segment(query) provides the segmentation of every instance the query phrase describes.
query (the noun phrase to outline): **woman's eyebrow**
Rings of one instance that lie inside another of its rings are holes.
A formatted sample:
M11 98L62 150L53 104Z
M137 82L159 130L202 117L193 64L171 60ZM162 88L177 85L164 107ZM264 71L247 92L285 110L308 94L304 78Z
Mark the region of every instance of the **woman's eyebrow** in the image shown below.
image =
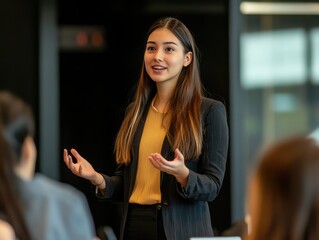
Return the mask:
M177 46L177 44L176 43L172 41L170 41L162 43L165 45L172 44ZM147 44L156 44L156 42L154 41L148 41Z

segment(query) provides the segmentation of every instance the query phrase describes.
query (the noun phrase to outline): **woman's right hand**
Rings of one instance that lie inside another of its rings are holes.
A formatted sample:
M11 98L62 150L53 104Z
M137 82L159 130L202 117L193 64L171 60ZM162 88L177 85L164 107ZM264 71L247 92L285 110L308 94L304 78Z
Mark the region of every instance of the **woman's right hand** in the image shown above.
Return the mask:
M103 181L103 178L100 173L96 172L95 170L89 162L78 153L75 149L71 149L70 151L76 160L76 162L74 162L72 156L68 154L68 153L67 149L64 149L63 158L64 156L64 161L65 163L72 173L78 176L88 180L94 185L97 185Z

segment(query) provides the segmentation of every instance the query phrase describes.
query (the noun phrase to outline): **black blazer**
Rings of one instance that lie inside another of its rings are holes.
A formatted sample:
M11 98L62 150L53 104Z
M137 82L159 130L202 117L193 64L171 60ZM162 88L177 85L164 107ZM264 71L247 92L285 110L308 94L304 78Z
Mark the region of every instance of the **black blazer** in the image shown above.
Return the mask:
M219 101L204 97L201 110L203 125L204 137L202 154L199 158L188 162L186 165L190 170L187 187L183 188L181 186L172 175L161 172L161 185L163 222L167 240L189 240L190 237L202 237L213 236L210 212L208 202L213 201L220 191L225 173L229 142L229 131L225 106ZM148 109L148 106L144 113L142 120L139 124L134 140L132 148L132 162L127 166L119 165L114 176L109 176L103 175L107 183L104 193L98 197L104 199L120 200L123 201L123 213L121 221L120 238L122 240L124 231L129 202L129 198L133 189L136 177L139 145ZM165 137L161 152L164 158L169 159L174 159L174 152Z

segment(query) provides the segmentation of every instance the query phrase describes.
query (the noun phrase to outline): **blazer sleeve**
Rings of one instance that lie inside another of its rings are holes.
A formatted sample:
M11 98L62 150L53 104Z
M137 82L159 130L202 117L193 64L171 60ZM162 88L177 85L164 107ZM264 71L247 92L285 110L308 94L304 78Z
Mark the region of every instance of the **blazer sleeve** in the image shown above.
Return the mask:
M205 99L203 103L202 113L203 129L203 146L202 153L198 160L194 160L187 163L187 166L190 170L188 182L185 188L182 188L178 183L178 192L185 198L204 201L212 201L218 194L221 188L225 172L228 153L229 139L229 131L226 110L224 104L219 101L211 99Z
M99 191L97 187L94 187L95 190L94 193L97 198L101 200L113 202L118 202L123 201L123 190L124 184L123 180L124 170L125 167L124 164L119 164L121 165L118 165L114 175L110 176L103 174L102 175L105 180L106 184L104 191Z

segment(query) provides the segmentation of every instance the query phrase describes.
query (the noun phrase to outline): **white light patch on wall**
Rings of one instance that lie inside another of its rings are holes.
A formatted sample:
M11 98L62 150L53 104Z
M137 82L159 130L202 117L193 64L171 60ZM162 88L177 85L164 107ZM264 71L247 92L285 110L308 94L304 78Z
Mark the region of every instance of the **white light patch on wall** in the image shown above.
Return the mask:
M319 128L316 129L308 135L310 136L308 137L314 138L317 142L318 144L319 142Z
M283 113L291 112L296 111L297 107L297 102L296 98L293 94L285 93L277 93L273 96L272 101L272 107L274 112Z
M310 34L311 44L311 81L314 83L319 84L319 28L316 28L312 30Z
M279 15L318 15L319 13L319 5L318 3L310 2L244 2L246 1L240 3L240 10L242 14L250 15L259 15L257 14L264 15L269 14L274 15L278 14Z
M306 33L301 29L297 29L293 30L288 30L250 33L245 33L241 35L240 42L240 61L241 83L244 89L259 88L273 86L294 85L304 83L307 77L306 54L306 46L307 42L306 37Z

